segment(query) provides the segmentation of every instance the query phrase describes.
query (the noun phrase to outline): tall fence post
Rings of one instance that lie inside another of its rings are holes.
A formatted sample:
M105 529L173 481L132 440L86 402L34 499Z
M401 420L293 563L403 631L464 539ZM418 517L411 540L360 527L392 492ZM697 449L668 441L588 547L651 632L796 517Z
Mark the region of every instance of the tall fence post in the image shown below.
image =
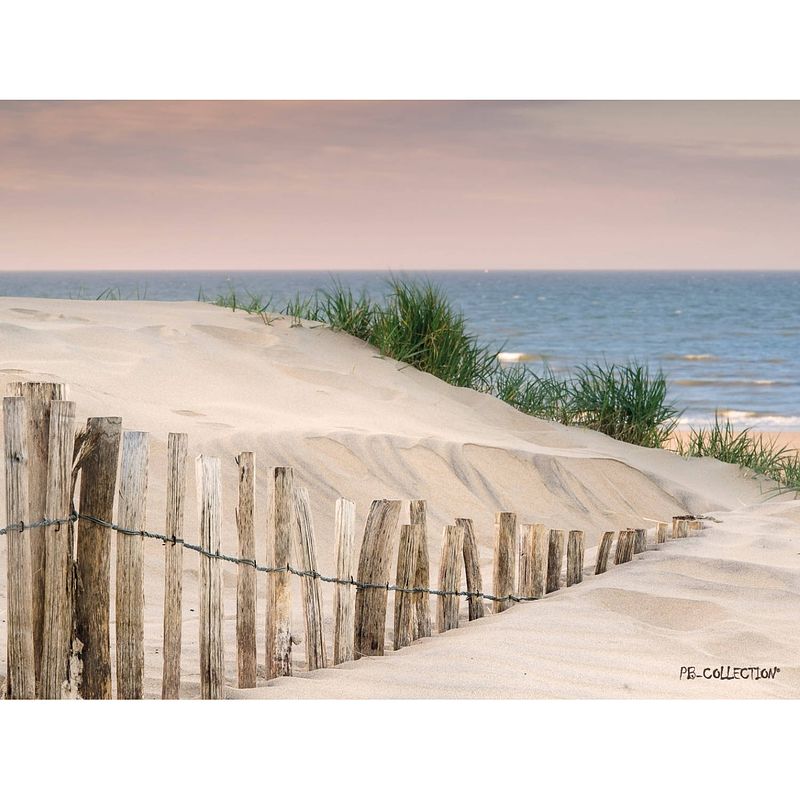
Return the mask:
M667 523L663 522L658 522L656 529L656 543L658 544L665 543L667 539L668 528Z
M427 533L427 501L420 499L410 501L410 520L411 524L422 526L419 541L419 548L416 560L416 573L414 581L414 586L425 588L430 587L430 562ZM430 597L429 592L421 592L414 595L414 639L431 637L431 620Z
M252 688L256 687L257 671L256 619L256 571L254 565L241 563L237 566L237 597L236 620L237 660L237 675L239 688ZM238 537L238 557L243 560L256 563L254 510L255 496L255 455L251 451L240 452L236 459L238 470L238 493L236 513L236 521Z
M319 579L317 575L317 564L313 521L308 490L304 487L296 487L294 491L294 502L296 521L295 531L296 535L295 544L300 570L311 574L301 576L301 590L304 614L307 670L325 669L327 663L323 627L323 613Z
M568 587L581 582L583 578L583 569L585 545L585 541L584 532L579 530L570 530L567 547L567 563L566 584Z
M547 574L546 592L549 593L556 591L560 588L560 577L563 558L564 540L564 531L557 529L551 529L549 535L548 563Z
M201 695L202 699L222 699L224 695L225 671L224 663L222 578L220 561L212 556L200 554L200 595L199 636ZM211 554L219 553L222 513L221 484L221 467L219 459L199 455L195 461L201 548Z
M388 584L391 565L390 561L400 513L400 501L390 500L376 500L372 503L366 523L359 559L357 578L358 582L377 585L370 587L357 586L355 613L354 658L358 659L363 656L384 655L385 642L386 609L389 590L381 585Z
M614 531L606 531L603 534L598 550L595 570L595 574L598 575L606 572L608 559L614 537Z
M12 699L33 699L36 694L34 659L31 579L31 561L29 532L23 526L29 512L28 489L27 419L25 398L19 397L5 397L3 402L6 502L8 534L7 567L7 696Z
M532 564L533 550L534 528L533 524L521 524L519 527L519 550L517 594L521 596L527 597L531 596L532 590Z
M276 467L272 469L268 518L267 543L267 563L280 571L270 572L268 578L268 608L266 637L267 647L267 679L292 675L291 651L292 647L290 575L286 569L290 560L295 517L293 491L293 471L291 467Z
M530 581L530 596L537 599L543 598L546 592L546 586L548 571L549 545L549 532L544 524L537 523L532 526L532 537Z
M458 518L455 523L462 528L463 544L463 557L464 561L467 593L470 593L468 600L468 617L470 621L484 617L482 577L481 573L478 549L474 529L473 520L468 518Z
M89 418L87 425L87 439L90 443L88 452L82 464L79 509L82 516L78 523L77 551L76 635L82 644L81 658L82 664L80 695L86 699L111 699L111 673L109 618L110 614L110 529L82 515L111 523L116 485L122 420L118 417Z
M59 523L45 528L44 625L42 635L41 675L37 688L37 696L43 699L61 699L62 685L67 676L68 643L66 639L67 621L71 615L67 590L69 576L68 523ZM75 404L69 401L53 400L50 411L46 503L44 517L51 520L63 520L70 516L70 494L75 428Z
M401 525L395 585L399 588L395 592L393 641L394 649L398 650L411 644L414 638L414 606L415 594L401 589L413 589L416 572L416 562L419 550L419 539L422 528L418 525Z
M463 556L463 539L464 527L457 525L448 525L444 527L439 576L439 590L448 594L438 596L437 613L438 629L440 633L458 627L458 617L460 601L460 597L455 593L459 591L460 566Z
M187 477L188 435L184 433L169 433L167 447L167 469L165 534L171 541L165 544L165 578L163 636L162 699L178 699L180 694L181 648L182 640L182 586L183 552L182 542L184 535L185 501Z
M353 580L354 562L355 505L351 499L337 498L335 506L335 520L334 525L335 537L334 554L337 582L334 591L334 664L344 663L353 659L354 613L355 595L355 587L344 582Z
M49 425L52 402L66 400L69 393L65 384L48 382L13 382L8 386L7 393L25 398L27 410L26 434L28 458L28 507L25 517L32 522L45 518L48 463ZM32 586L32 609L35 677L37 688L40 682L45 610L45 542L46 532L44 528L32 528L28 533L30 543Z
M505 599L514 592L516 565L516 514L508 512L497 512L495 519L495 539L493 581L493 594L500 599L493 601L493 613L500 613L513 605L513 600Z
M117 695L118 699L141 699L143 692L144 654L144 597L143 540L141 536L118 532L116 546L116 661ZM148 477L148 433L127 430L123 435L119 488L118 526L131 531L144 529L145 524Z

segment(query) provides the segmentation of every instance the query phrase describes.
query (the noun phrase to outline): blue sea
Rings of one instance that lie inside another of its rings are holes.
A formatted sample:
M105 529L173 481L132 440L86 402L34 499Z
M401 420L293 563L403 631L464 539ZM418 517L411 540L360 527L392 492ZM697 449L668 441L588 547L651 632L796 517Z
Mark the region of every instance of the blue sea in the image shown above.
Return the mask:
M508 353L522 354L533 369L546 363L559 372L588 361L625 362L633 358L663 369L670 379L673 402L684 411L681 419L685 425L707 423L720 409L736 424L767 429L800 429L800 272L621 272L491 271L409 272L409 276L432 280L443 288L481 340ZM244 295L248 292L272 297L276 303L330 284L335 280L378 297L386 288L387 271L351 272L241 272L220 270L211 272L0 272L0 295L95 299L109 288L124 299L183 300L211 299L233 288Z

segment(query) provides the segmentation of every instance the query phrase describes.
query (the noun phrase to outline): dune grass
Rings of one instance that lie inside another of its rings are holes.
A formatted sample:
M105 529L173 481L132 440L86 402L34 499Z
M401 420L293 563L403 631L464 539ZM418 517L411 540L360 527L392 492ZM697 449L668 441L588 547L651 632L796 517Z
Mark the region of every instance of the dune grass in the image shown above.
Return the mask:
M755 474L765 476L777 482L780 487L779 491L800 491L800 452L785 446L781 446L772 438L760 433L756 433L750 428L735 430L730 421L716 415L714 424L706 428L692 428L687 436L677 442L676 452L686 457L712 457L724 462L734 464Z

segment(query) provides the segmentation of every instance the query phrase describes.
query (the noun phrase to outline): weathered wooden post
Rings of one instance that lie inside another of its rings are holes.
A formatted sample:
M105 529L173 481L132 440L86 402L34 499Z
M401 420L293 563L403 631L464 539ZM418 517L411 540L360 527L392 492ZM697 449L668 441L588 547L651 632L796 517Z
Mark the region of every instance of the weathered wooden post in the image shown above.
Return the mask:
M238 558L251 564L241 563L237 565L237 609L236 624L237 646L237 676L239 688L254 688L256 684L257 660L256 629L256 575L255 564L256 556L254 510L255 500L255 454L250 451L243 451L235 458L238 469L238 490L236 514L238 541Z
M276 467L272 469L267 527L267 563L282 571L270 572L268 577L269 611L267 615L267 675L269 679L292 675L291 648L292 650L290 575L287 569L290 560L295 516L293 493L293 471L291 467Z
M474 529L473 520L468 518L458 518L455 523L462 528L463 552L467 592L471 593L468 599L468 617L470 621L484 617L483 599L481 595L483 591L478 549Z
M334 554L337 582L334 594L334 665L353 660L354 611L355 595L355 587L344 582L353 580L354 560L355 504L350 499L338 498L335 507L335 549Z
M530 597L538 599L545 596L548 571L549 543L549 532L544 524L537 523L532 526L531 570Z
M534 526L531 524L521 524L519 532L519 554L517 594L524 597L531 597L532 589L532 565L534 541Z
M68 388L64 383L41 382L11 382L7 388L8 394L25 398L27 411L26 437L28 457L28 508L25 516L27 521L32 522L45 518L48 461L49 425L52 402L66 400L68 396ZM30 528L27 534L29 538L31 555L33 637L34 645L34 663L37 688L41 678L41 666L45 609L45 544L46 532L44 528Z
M427 533L427 502L423 499L410 501L410 524L421 525L421 530L416 565L415 586L425 588L430 587L430 569ZM414 639L423 638L431 636L431 620L430 597L429 592L421 592L414 595Z
M165 534L171 541L165 544L165 579L163 635L162 699L178 699L180 692L181 651L182 633L182 587L184 516L187 475L188 436L184 433L169 433L167 445L167 466Z
M702 529L702 521L697 519L693 519L688 521L688 528L690 533L695 533Z
M685 517L684 517L679 520L678 527L678 538L687 538L689 529L688 524L689 520Z
M421 525L401 525L395 585L399 588L395 592L393 642L395 651L409 645L414 640L414 610L415 594L409 591L401 591L415 588L414 583L416 572L416 562L419 551L419 541L422 531Z
M456 525L444 526L439 577L439 589L443 592L454 593L459 591L460 566L463 555L463 527ZM448 630L458 627L459 596L455 594L437 596L437 613L438 631L442 633Z
M37 696L43 699L61 699L62 685L67 676L68 643L65 637L67 629L66 621L71 617L67 588L69 577L68 527L66 523L59 523L45 528L44 625L42 635L42 651L40 680L37 686ZM50 409L46 499L44 518L51 520L66 520L71 513L70 503L71 473L75 432L75 404L69 401L53 400Z
M549 536L548 562L547 575L546 592L549 593L556 591L560 588L560 577L564 551L564 531L559 529L551 529Z
M667 539L668 528L667 523L663 522L658 522L656 529L656 543L658 544L665 543Z
M112 519L121 434L121 418L117 417L89 418L87 425L87 437L92 443L81 468L79 508L82 517L78 522L77 545L76 634L83 646L81 657L82 665L80 695L86 699L112 699L109 619L110 615L110 529L94 520L111 523Z
M295 533L295 548L300 570L311 574L301 576L301 592L304 611L304 621L307 669L310 671L325 668L327 664L323 627L323 613L319 579L317 575L317 566L314 529L308 490L304 487L295 487L294 492L294 503L296 520Z
M624 563L630 562L633 558L636 533L634 529L626 529L626 535L624 555Z
M678 531L680 519L682 519L678 516L672 516L672 534L671 538L674 539L679 538L679 531Z
M566 583L567 587L582 582L585 544L585 539L584 532L579 530L570 530L567 547L567 560Z
M608 559L614 537L614 531L605 531L599 545L595 571L596 575L606 572Z
M209 555L199 554L200 568L199 572L200 594L199 634L201 699L224 699L225 671L223 637L223 606L221 565L219 560ZM219 554L222 512L220 459L199 455L195 461L200 539L200 546L206 553Z
M495 538L493 584L493 594L500 599L493 601L493 613L500 613L513 605L513 600L507 598L514 593L516 565L516 514L509 512L497 512L495 519Z
M28 467L27 412L25 399L21 397L5 397L3 404L6 495L7 531L7 677L6 692L9 699L33 699L36 695L34 659L30 539L25 524L29 511L28 488L29 484Z
M117 698L122 699L141 699L143 692L144 654L144 596L143 541L141 536L118 532L116 546L116 658ZM123 435L119 488L118 525L129 531L143 530L145 526L146 500L148 481L148 433L127 430Z
M357 577L358 583L375 585L368 587L358 586L356 594L354 633L354 659L364 656L383 656L385 643L386 608L388 597L388 583L391 566L390 561L400 513L400 500L376 500L372 503L366 523L359 559Z

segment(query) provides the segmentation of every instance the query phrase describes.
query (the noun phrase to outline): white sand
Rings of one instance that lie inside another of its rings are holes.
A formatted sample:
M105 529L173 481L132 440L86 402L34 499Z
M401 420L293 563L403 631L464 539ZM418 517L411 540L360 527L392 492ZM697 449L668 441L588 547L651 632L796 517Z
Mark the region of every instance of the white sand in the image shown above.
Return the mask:
M584 584L387 655L311 674L303 672L303 645L295 649L297 677L265 683L248 693L230 689L230 696L313 697L800 697L798 614L800 610L800 502L767 498L762 482L742 477L735 467L707 460L686 461L670 453L627 446L598 434L526 417L494 399L455 387L379 356L366 344L310 323L292 327L290 319L267 325L258 318L196 303L106 302L0 298L0 380L60 380L68 383L80 417L121 414L125 428L150 431L152 440L148 527L163 531L165 442L168 431L188 431L191 457L200 452L223 457L225 516L222 549L235 554L236 452L252 448L257 456L257 553L263 562L266 468L287 463L312 494L320 570L333 574L333 503L340 494L357 501L358 539L372 498L428 499L432 574L437 575L441 526L458 515L474 517L486 589L490 589L494 511L516 510L520 521L584 530L591 549L604 529L651 526L680 512L712 513L720 520L694 539L672 542L600 577L590 575L595 550L589 550ZM146 690L151 697L160 694L163 549L146 541ZM184 696L198 695L196 555L185 554ZM776 681L679 681L680 666L780 666ZM228 681L235 685L235 568L225 568ZM193 478L190 474L187 539L196 541ZM323 589L329 645L333 590ZM264 580L259 585L260 647L263 651ZM5 673L5 627L0 634L0 672ZM1 579L0 607L5 611L5 579ZM296 608L296 629L302 635L302 617Z

